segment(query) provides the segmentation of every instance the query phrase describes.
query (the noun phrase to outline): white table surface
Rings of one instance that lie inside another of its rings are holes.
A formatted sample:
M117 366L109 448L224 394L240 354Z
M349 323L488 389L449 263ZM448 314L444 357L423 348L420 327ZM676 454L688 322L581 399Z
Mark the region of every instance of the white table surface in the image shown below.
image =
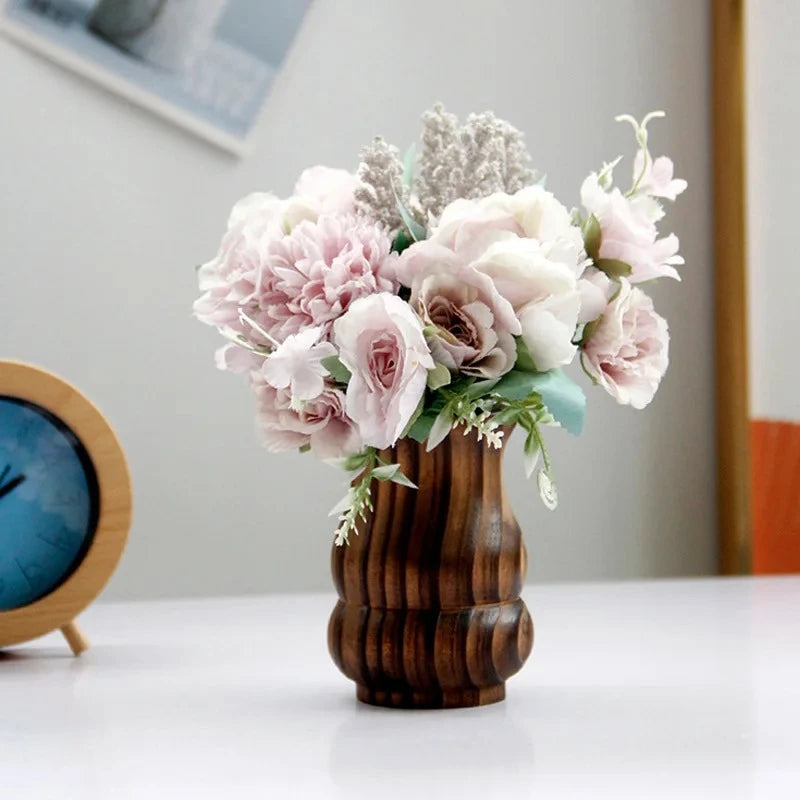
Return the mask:
M509 682L506 702L483 708L432 712L385 710L357 704L352 685L333 666L326 651L326 624L334 596L282 596L97 605L81 619L94 647L77 660L69 656L64 642L54 635L0 654L0 798L11 800L38 798L95 800L213 798L474 798L739 798L800 799L800 577L788 578L530 586L524 592L537 629L534 650L526 668Z

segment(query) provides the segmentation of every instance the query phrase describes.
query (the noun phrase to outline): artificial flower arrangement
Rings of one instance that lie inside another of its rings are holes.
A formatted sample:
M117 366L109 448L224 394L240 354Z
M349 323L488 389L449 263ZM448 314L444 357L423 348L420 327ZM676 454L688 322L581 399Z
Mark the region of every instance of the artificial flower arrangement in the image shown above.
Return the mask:
M381 452L408 436L432 449L457 429L501 448L505 427L519 425L526 433L524 448L527 476L537 470L540 495L547 508L556 508L557 496L541 427L558 425L577 435L582 430L585 394L562 369L577 359L588 377L620 403L642 409L651 401L668 366L669 329L640 285L663 276L678 279L679 241L673 233L660 239L657 226L664 216L661 200L674 200L686 187L665 155L653 160L648 149L648 122L664 113L652 112L640 123L628 115L616 118L632 124L638 145L630 190L615 187L613 173L621 157L587 176L580 190L581 208L568 210L533 172L521 132L489 112L470 115L464 125L438 105L423 115L422 145L401 159L397 149L378 137L363 149L357 174L319 166L304 170L291 197L283 200L270 193L253 193L235 204L217 256L198 270L202 295L194 305L195 315L230 340L215 354L218 367L245 374L256 398L258 427L268 449L308 451L349 471L353 481L345 499L331 512L340 516L335 542L343 545L372 507L370 489L373 479L414 486Z

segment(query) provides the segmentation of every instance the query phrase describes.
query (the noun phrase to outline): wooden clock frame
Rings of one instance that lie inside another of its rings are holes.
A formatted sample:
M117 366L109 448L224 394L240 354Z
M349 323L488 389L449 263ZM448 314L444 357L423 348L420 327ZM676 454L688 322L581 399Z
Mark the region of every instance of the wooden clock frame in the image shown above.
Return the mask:
M0 394L24 400L44 408L64 423L78 438L90 457L96 473L99 490L99 514L96 528L86 553L78 566L60 586L50 593L26 606L8 611L0 611L0 648L32 639L58 629L62 631L73 653L77 655L88 647L88 643L75 623L75 619L100 593L115 570L125 546L132 517L132 493L129 469L121 446L113 430L101 412L77 389L54 374L30 365L11 361L0 361Z

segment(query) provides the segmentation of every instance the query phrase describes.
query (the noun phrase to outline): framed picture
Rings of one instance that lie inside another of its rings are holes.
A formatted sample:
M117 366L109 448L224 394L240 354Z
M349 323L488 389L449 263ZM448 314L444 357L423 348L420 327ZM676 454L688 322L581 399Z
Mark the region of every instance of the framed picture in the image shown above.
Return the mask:
M796 274L796 187L800 181L800 157L791 140L800 114L800 66L796 56L796 42L800 34L800 16L786 13L788 4L779 0L713 0L713 139L715 211L717 403L720 546L720 568L724 573L800 573L800 371L796 351L799 293Z
M237 155L247 151L250 135L276 75L312 0L109 0L1 0L0 26L8 36L51 60L90 79Z

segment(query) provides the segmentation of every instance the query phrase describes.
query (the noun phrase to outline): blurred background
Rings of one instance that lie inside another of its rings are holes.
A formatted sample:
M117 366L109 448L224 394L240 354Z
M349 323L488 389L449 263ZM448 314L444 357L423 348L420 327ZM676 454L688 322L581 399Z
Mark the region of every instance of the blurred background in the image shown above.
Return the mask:
M614 115L664 109L668 117L651 125L651 150L670 155L690 188L669 211L663 230L678 233L686 263L682 284L666 282L653 288L657 306L671 323L671 368L646 414L623 408L590 386L586 431L579 440L557 429L547 432L562 502L556 513L544 509L522 470L521 442L513 439L506 458L506 482L529 548L529 579L536 582L713 574L717 565L714 417L710 53L710 8L693 0L559 0L506 0L491 7L478 0L372 0L316 0L309 7L252 129L242 132L241 158L142 109L141 93L124 97L74 74L0 37L0 144L2 148L0 309L2 356L30 361L59 373L94 400L115 426L130 459L135 489L135 519L128 547L105 598L137 598L329 589L330 508L343 493L344 475L306 456L271 456L255 442L251 396L236 377L213 368L218 335L193 320L190 307L197 294L195 267L214 255L231 204L253 189L289 194L302 168L317 163L356 169L360 147L379 132L402 149L418 137L420 113L439 99L458 116L490 108L525 132L536 167L548 175L548 187L568 206L577 202L583 176L620 154L634 154L630 128L614 122ZM252 30L271 27L263 12L247 29L250 51L259 47ZM160 98L156 110L175 121Z

